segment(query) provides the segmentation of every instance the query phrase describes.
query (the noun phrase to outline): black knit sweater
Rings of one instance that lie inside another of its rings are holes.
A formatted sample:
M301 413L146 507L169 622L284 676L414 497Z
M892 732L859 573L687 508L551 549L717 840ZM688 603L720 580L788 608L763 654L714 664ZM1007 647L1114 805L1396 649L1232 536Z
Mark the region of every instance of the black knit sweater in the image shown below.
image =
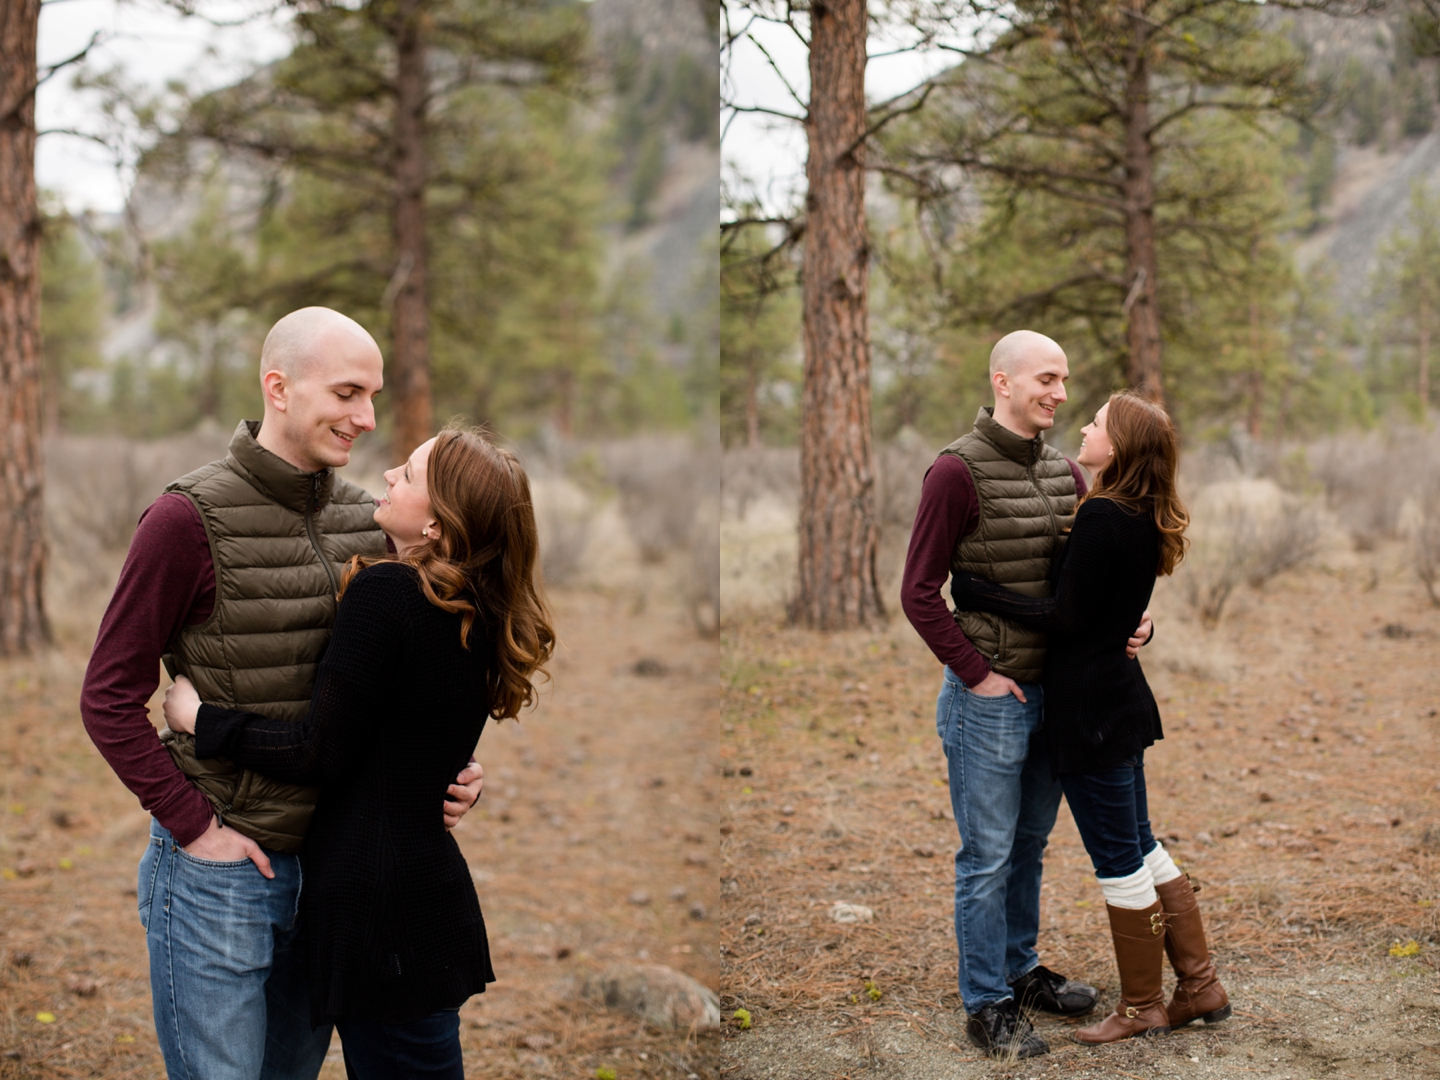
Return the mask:
M1044 736L1056 774L1101 772L1111 769L1163 737L1158 709L1138 660L1125 656L1126 643L1141 620L1152 594L1159 554L1159 532L1149 515L1133 514L1107 498L1090 498L1079 507L1067 545L1052 569L1053 595L1040 598L1026 597L969 574L955 580L951 590L958 607L996 613L1049 633L1042 683L1044 691Z
M414 569L394 563L368 567L353 579L338 608L333 635L319 669L309 715L299 724L202 704L196 726L196 753L202 757L224 757L269 776L322 788L302 854L301 918L305 936L313 1023L345 1017L405 1023L460 1004L494 980L485 929L469 868L439 814L447 787L466 764L479 739L488 711L487 675L493 663L488 637L477 622L467 652L459 639L460 616L444 612L424 599Z

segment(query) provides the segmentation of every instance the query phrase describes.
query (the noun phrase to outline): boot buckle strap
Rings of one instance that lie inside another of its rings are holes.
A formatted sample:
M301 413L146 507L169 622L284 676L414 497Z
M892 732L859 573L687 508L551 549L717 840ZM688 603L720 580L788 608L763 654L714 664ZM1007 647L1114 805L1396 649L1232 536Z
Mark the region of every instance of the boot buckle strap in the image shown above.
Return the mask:
M1136 1019L1139 1015L1139 1010L1133 1006L1126 1006L1125 1011L1125 1015L1127 1019Z
M1157 935L1163 933L1165 929L1165 912L1153 912L1150 916L1151 935Z

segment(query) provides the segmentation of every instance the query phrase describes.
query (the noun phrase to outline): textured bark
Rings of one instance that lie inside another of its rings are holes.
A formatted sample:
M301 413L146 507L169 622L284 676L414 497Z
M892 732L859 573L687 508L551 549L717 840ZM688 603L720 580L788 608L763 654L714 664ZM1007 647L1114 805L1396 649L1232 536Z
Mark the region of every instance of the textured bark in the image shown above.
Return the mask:
M1124 191L1127 256L1126 280L1133 284L1128 303L1127 343L1129 351L1127 378L1132 388L1157 401L1163 401L1160 316L1158 301L1158 264L1154 217L1153 147L1151 142L1149 29L1144 12L1135 9L1131 14L1133 39L1126 65L1125 107L1126 111L1125 182Z
M799 588L794 614L798 623L816 629L833 630L869 625L884 617L875 571L878 537L871 432L870 350L867 301L869 249L864 204L863 136L866 124L864 83L867 13L864 0L819 0L811 5L810 77L811 90L806 129L808 145L803 297L804 313L804 370L801 419L801 505L799 525Z
M40 0L8 0L0 6L0 141L0 656L28 652L50 640L43 602L43 580L47 561L42 504L43 466L41 453L42 377L40 334L39 220L34 179L36 52Z
M433 433L428 326L428 302L425 227L426 143L425 136L427 87L423 0L401 0L393 23L397 62L395 113L394 203L393 222L397 261L392 316L391 382L395 417L394 453L403 458Z

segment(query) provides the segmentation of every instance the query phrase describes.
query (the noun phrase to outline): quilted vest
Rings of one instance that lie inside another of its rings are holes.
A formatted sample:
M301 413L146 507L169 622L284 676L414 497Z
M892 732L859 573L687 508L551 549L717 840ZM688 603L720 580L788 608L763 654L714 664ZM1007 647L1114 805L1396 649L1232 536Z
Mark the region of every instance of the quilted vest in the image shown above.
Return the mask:
M241 421L225 457L178 479L165 489L186 495L198 509L209 543L216 578L214 610L204 623L183 628L171 643L164 662L171 673L189 676L203 702L291 721L303 720L308 710L319 661L327 645L334 622L339 575L354 554L383 555L385 536L373 522L374 500L365 490L335 477L332 470L306 474L258 444L259 421ZM317 790L272 780L221 759L197 759L193 737L164 728L160 735L178 766L207 797L225 826L232 826L265 847L287 853L298 853L315 806Z
M1074 475L1065 456L1044 444L1042 435L1028 440L994 421L992 407L983 407L972 431L941 451L963 459L975 483L979 506L979 523L975 530L958 541L951 557L951 572L970 572L1029 596L1050 595L1049 571L1054 558L1061 552L1074 516L1078 495ZM980 612L955 611L957 624L995 671L1019 682L1039 682L1044 664L1046 635L999 616Z

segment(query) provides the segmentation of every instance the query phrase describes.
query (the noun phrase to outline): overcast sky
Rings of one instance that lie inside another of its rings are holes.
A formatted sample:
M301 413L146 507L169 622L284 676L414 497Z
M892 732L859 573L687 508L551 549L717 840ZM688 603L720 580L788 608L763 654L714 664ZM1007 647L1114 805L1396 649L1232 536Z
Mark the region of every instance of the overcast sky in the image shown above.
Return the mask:
M761 114L732 114L722 109L722 125L727 123L722 148L725 182L732 195L757 198L764 209L779 214L788 213L798 202L803 180L806 151L803 130L799 124ZM785 83L803 100L808 99L808 57L806 47L788 27L755 22L751 30L784 76L778 75L757 46L747 41L737 42L721 95L740 103L797 113L801 110ZM872 104L899 96L957 62L954 53L939 51L882 56L897 49L899 38L872 38L866 47L871 57L866 69L866 96ZM739 28L744 13L731 9L731 30ZM964 31L957 30L956 41Z
M267 17L238 26L217 27L199 19L181 17L158 0L50 0L41 7L38 50L40 68L77 54L97 31L104 35L107 42L91 53L86 67L97 72L119 67L129 80L157 88L176 78L210 89L233 81L256 65L284 55L290 46L286 28L276 19ZM42 189L58 194L70 210L118 211L124 204L125 182L105 148L67 135L49 134L39 139L36 161L37 182ZM38 129L65 128L96 131L99 120L95 96L73 88L73 69L66 69L38 89L36 103ZM204 11L217 20L250 14L260 6L252 0L204 0Z

